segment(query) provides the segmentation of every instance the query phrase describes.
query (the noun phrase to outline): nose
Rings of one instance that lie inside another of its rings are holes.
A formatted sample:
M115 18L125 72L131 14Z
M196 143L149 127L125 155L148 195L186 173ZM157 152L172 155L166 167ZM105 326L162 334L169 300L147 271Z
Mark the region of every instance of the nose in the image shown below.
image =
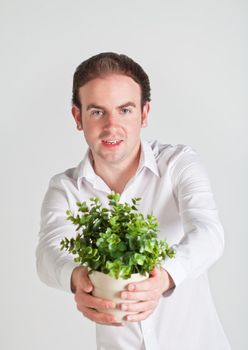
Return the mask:
M105 124L104 126L108 128L111 127L113 127L118 126L119 122L117 113L109 113L104 117L106 117L105 120Z

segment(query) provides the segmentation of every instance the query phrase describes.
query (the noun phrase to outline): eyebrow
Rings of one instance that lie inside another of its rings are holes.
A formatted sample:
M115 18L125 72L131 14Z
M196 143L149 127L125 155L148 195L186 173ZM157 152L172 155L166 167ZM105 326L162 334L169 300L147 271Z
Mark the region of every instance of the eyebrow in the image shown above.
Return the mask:
M87 111L93 108L98 109L105 109L105 107L103 106L98 105L94 103L92 103L88 105L86 109ZM127 102L117 107L118 109L126 107L131 106L135 108L136 108L136 106L134 102Z

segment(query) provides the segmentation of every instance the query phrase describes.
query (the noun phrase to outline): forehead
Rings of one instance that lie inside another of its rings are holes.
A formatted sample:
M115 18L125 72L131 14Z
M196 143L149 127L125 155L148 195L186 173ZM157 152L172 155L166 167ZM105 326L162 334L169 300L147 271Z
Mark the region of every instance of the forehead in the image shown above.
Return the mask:
M102 104L108 102L112 102L116 101L116 103L129 101L140 102L141 98L141 90L139 84L137 83L131 78L127 76L118 74L113 74L105 77L93 79L88 82L79 89L79 95L81 103L88 102L96 103L97 102Z

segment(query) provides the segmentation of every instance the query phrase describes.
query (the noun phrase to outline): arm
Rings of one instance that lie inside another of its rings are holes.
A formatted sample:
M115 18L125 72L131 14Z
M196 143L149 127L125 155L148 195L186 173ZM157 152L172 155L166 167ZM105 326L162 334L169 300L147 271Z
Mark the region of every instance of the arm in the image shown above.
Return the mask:
M123 299L129 299L144 300L140 303L121 306L128 311L136 311L141 313L132 316L132 321L142 320L148 317L155 309L162 294L179 285L186 279L191 279L196 278L207 270L222 254L224 245L224 236L223 229L218 217L218 214L209 181L204 168L195 152L188 147L185 147L182 152L169 162L174 197L177 203L179 214L181 218L184 232L184 236L179 243L173 246L176 252L175 258L171 259L167 259L163 265L163 269L159 271L155 269L147 281L128 286L128 291L123 292Z
M61 179L57 176L50 181L48 190L43 201L41 212L41 226L38 245L36 251L36 260L37 272L41 280L46 284L51 287L57 288L75 294L75 301L77 305L77 309L86 317L95 322L103 324L114 325L122 325L116 322L112 315L101 313L95 310L99 308L102 309L115 308L115 304L110 301L97 298L90 294L93 287L88 277L88 272L86 268L75 263L72 256L65 252L60 250L60 242L65 236L70 237L75 236L75 227L67 220L66 211L69 207L66 191L61 184Z
M41 220L39 236L39 241L36 250L36 266L38 275L42 282L43 282L49 286L69 292L71 292L71 283L70 278L72 271L77 265L69 255L65 252L60 251L60 242L65 236L69 237L74 234L74 229L65 216L69 205L66 196L65 192L60 184L60 178L56 175L50 182L42 204L41 213Z
M172 163L171 170L171 176L174 196L178 206L179 213L183 227L184 235L180 242L172 247L176 250L175 258L166 260L163 266L166 271L172 276L176 286L180 285L185 279L192 279L196 278L207 270L215 261L221 257L224 247L224 235L223 228L220 222L210 183L204 167L201 162L198 155L189 147L185 147Z
M61 178L58 176L54 176L51 180L43 201L41 211L41 220L39 236L39 241L36 250L36 266L38 275L42 282L43 282L49 286L69 292L71 292L71 274L73 270L77 265L73 260L74 259L65 252L60 251L60 242L65 236L72 237L74 233L73 225L67 220L66 211L68 209L69 205L66 195L66 193L61 184Z

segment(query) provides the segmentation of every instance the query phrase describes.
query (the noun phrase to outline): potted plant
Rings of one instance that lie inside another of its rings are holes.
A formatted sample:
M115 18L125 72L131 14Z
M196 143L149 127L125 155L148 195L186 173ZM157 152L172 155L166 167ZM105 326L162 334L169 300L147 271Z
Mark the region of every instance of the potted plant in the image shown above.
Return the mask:
M118 303L122 302L119 296L120 292L130 283L144 280L149 277L149 273L156 267L160 267L166 257L174 257L174 251L170 248L166 242L157 238L158 228L158 221L152 214L148 214L146 217L138 211L137 206L141 198L131 198L132 204L124 203L120 203L120 194L112 192L108 195L109 203L109 208L102 207L101 201L97 198L90 198L90 204L88 205L84 202L77 202L78 212L75 214L69 210L66 212L68 220L72 222L76 227L77 234L75 238L65 238L60 242L61 250L66 250L75 256L74 261L89 268L89 276L94 287L92 294L95 296L112 300ZM106 311L115 315L117 321L122 322L126 313L118 309Z

